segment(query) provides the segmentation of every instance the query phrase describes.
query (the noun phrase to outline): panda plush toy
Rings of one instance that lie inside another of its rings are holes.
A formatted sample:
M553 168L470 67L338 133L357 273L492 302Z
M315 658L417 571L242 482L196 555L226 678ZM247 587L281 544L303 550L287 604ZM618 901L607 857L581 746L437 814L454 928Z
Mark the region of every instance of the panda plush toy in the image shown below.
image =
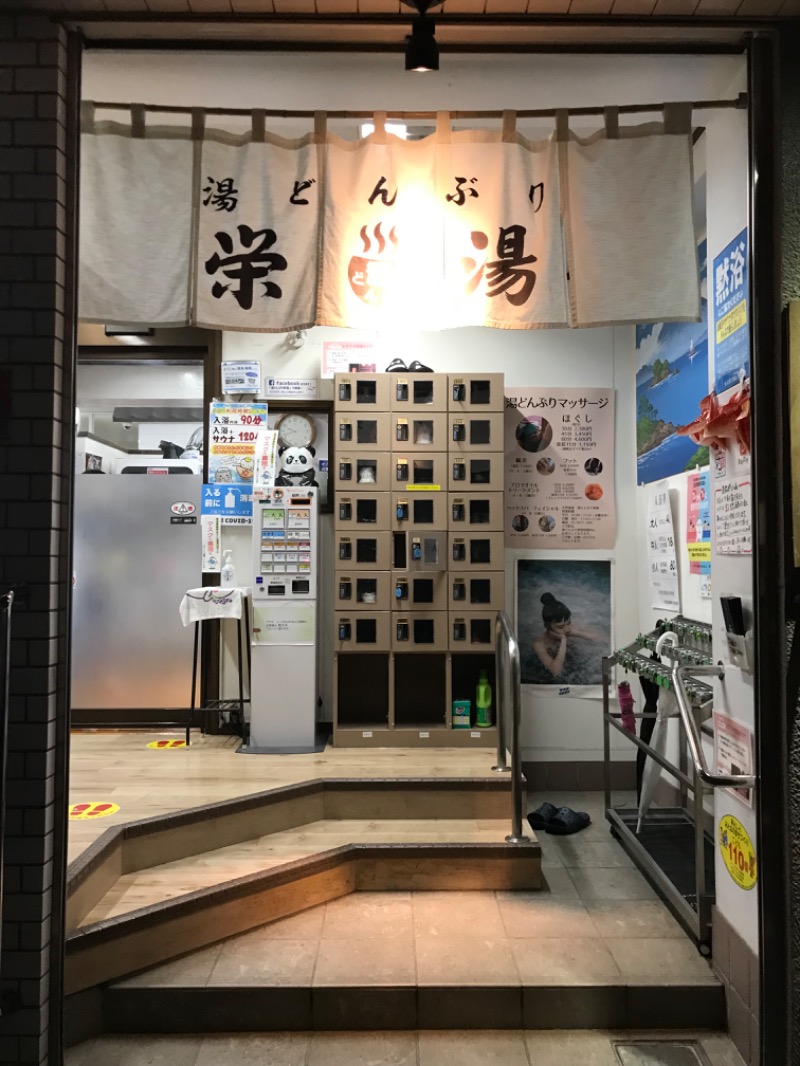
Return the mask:
M275 485L300 487L311 486L318 486L313 460L316 450L312 447L281 446L279 450L280 467Z

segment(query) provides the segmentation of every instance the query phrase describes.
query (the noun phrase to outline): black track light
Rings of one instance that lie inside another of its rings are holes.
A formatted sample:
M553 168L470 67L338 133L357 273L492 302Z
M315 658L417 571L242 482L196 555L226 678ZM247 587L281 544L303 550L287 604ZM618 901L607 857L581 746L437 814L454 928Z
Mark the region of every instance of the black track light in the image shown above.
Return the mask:
M405 69L418 72L439 71L439 50L435 35L435 21L427 16L428 9L439 4L442 0L402 0L406 5L414 8L418 13L418 17L413 20L411 34L405 37Z

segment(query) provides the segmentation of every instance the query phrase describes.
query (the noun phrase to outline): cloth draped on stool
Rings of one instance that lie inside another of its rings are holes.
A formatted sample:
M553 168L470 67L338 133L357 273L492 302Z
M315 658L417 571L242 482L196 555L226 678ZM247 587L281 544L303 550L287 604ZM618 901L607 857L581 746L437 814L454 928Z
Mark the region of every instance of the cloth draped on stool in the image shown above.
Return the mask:
M242 607L245 590L239 587L223 588L206 587L188 590L181 601L180 608L180 615L184 626L210 619L225 618L241 619L242 615Z

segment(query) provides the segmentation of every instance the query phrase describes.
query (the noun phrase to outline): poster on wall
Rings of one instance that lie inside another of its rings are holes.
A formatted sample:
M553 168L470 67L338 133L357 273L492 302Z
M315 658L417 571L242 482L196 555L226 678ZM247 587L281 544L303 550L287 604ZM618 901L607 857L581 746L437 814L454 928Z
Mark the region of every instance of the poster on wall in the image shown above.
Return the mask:
M615 539L614 452L614 389L561 388L557 389L515 389L505 400L505 546L509 548L613 548Z
M332 379L336 373L376 372L377 368L374 343L370 340L362 341L325 341L322 345L322 355L321 378L326 379Z
M749 477L729 479L715 486L714 499L715 531L715 549L718 554L733 555L750 555L752 551L751 508L751 482Z
M713 302L714 342L714 374L715 388L718 396L750 375L750 348L748 298L748 235L746 227L714 258L713 269L714 298Z
M700 590L701 598L710 598L711 550L710 471L706 470L696 473L690 474L687 487L687 505L686 542L689 561L689 572L701 577Z
M724 774L751 775L754 770L754 734L750 728L719 711L713 711L714 744L714 765L716 774ZM748 788L737 788L728 790L750 808L752 806L752 790Z
M695 324L678 322L636 325L636 391L637 483L641 485L661 480L686 470L709 464L708 446L700 447L688 437L677 435L676 429L696 419L700 401L709 393L707 307L707 244L705 239L698 244L698 262L701 285L701 320Z
M221 484L227 483L253 485L255 447L259 429L265 427L267 420L267 404L229 403L211 403L210 410L209 482Z
M611 561L607 560L562 560L520 559L517 564L516 627L519 640L522 684L549 688L556 695L593 696L601 694L603 657L610 655L612 635Z
M680 596L674 532L669 491L664 484L653 487L649 494L647 514L647 534L649 573L651 592L651 606L674 612L680 612Z

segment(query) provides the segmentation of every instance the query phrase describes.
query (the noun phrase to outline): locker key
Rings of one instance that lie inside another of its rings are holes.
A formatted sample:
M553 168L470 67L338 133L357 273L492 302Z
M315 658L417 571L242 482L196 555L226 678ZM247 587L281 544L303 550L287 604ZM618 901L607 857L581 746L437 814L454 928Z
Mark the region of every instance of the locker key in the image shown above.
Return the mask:
M351 397L351 387L349 383L339 383L339 401L350 401Z
M343 521L349 521L352 516L352 504L345 502L341 502L339 506L339 518Z
M465 480L465 463L455 462L453 465L453 480Z
M396 426L396 439L399 441L408 441L408 424L406 423L398 422Z
M349 560L351 557L352 551L350 543L346 542L341 542L339 549L339 558L342 560Z
M396 626L396 639L399 641L408 641L409 635L409 627L407 622L398 622Z
M453 544L453 561L463 561L465 558L465 544L457 542Z
M398 462L396 468L396 479L399 481L408 481L408 462Z
M463 622L454 622L453 627L453 637L454 641L466 641L466 624Z
M408 384L398 382L396 385L396 399L401 402L408 400Z
M396 516L399 521L408 519L409 513L408 504L405 502L398 502L396 509Z
M351 583L343 580L339 585L339 600L349 600L351 597Z
M419 541L413 541L411 550L412 560L418 561L422 559L422 554L421 545Z
M465 521L465 508L464 504L454 503L452 507L452 513L453 521Z
M408 587L406 583L402 582L398 582L395 589L395 595L396 599L400 600L404 599L408 599Z
M340 425L339 439L342 441L350 441L352 438L352 428L351 424L342 422Z
M466 428L464 423L454 423L453 428L453 440L457 442L466 440Z
M464 402L466 399L466 388L465 384L455 384L453 387L453 400L456 402Z
M352 464L342 462L339 466L339 476L341 480L352 480Z
M351 624L348 622L343 622L339 624L339 641L351 640Z
M466 599L466 585L462 582L454 582L452 592L452 597L454 601L462 601Z

